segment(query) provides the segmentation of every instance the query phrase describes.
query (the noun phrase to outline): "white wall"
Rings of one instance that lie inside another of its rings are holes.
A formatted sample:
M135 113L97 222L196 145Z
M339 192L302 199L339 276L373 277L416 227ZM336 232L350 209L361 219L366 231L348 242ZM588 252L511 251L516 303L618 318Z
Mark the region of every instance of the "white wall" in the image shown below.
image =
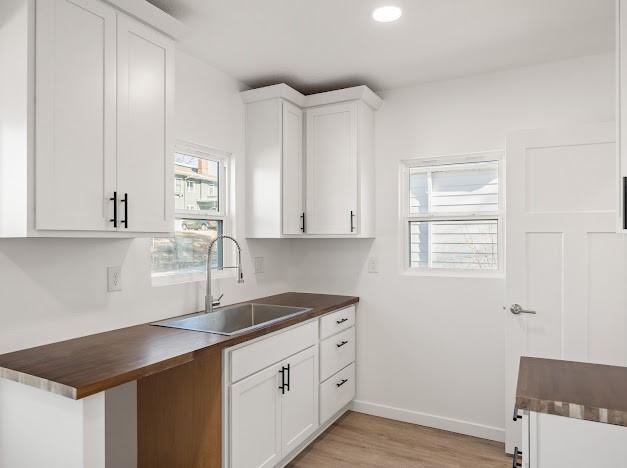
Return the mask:
M559 126L571 123L609 121L614 119L614 79L613 58L610 54L409 87L381 93L386 103L376 116L377 240L294 240L292 246L292 289L360 295L361 299L358 315L358 409L378 414L496 439L503 439L504 377L504 280L407 276L400 273L400 235L398 224L398 173L400 160L421 155L433 156L504 148L506 136L511 130ZM377 257L379 274L367 274L368 256Z
M203 307L204 285L197 283L152 288L150 269L150 239L124 240L78 239L0 239L0 353L195 311ZM234 153L237 182L236 210L244 206L243 202L243 106L239 98L240 84L209 66L180 52L177 56L176 80L176 137ZM232 278L219 280L219 286L225 294L223 304L288 290L278 241L274 241L244 242L244 271L247 282L238 286ZM122 265L123 291L112 293L106 292L106 266ZM265 256L265 273L255 277L252 262L254 256ZM243 226L237 224L236 236L243 240Z

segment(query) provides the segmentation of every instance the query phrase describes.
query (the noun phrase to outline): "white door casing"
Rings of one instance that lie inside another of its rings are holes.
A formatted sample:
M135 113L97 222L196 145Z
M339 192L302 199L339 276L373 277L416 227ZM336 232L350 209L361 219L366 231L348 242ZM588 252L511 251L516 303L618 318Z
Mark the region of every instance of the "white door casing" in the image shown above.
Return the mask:
M506 261L506 297L504 310L506 326L506 401L505 410L506 432L506 451L510 454L515 446L521 447L521 423L512 421L519 360L520 355L625 365L627 361L627 330L625 286L626 270L625 242L622 236L616 234L616 201L615 126L609 123L555 130L532 130L515 133L508 138L506 173L507 198ZM516 303L537 314L511 314L510 307Z

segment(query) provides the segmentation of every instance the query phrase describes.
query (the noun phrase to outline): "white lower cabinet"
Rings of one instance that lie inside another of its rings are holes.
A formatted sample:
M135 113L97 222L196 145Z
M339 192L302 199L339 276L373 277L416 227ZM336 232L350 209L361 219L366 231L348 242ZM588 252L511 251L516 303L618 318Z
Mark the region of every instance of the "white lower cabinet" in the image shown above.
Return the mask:
M282 454L286 455L309 437L318 427L318 388L317 384L318 374L318 346L314 346L287 360L289 385L284 394L280 395L281 404L282 438Z
M355 352L354 305L308 322L226 350L224 362L224 467L253 468L283 466L318 435L345 410L355 396Z
M232 386L230 398L231 412L230 425L231 467L267 467L274 466L281 457L281 401L277 391L279 383L279 371L282 366L277 364L255 374Z
M523 444L522 453L518 457L518 466L529 468L604 468L627 467L625 452L627 445L627 427L548 414L524 411L523 416Z
M307 439L318 427L318 346L315 345L279 363L258 372L231 386L230 399L230 426L231 466L235 468L257 468L274 466L285 456Z
M354 399L355 393L355 366L353 362L320 385L320 422L322 425L341 409Z

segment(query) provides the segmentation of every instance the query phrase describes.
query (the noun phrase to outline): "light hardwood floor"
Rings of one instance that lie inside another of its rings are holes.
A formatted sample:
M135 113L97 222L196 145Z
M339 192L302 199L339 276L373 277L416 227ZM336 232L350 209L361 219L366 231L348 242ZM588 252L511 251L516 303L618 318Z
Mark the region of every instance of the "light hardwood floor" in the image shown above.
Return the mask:
M504 444L396 421L353 412L349 412L342 417L306 449L290 464L288 468L345 468L350 467L411 468L510 468L513 460L504 453Z

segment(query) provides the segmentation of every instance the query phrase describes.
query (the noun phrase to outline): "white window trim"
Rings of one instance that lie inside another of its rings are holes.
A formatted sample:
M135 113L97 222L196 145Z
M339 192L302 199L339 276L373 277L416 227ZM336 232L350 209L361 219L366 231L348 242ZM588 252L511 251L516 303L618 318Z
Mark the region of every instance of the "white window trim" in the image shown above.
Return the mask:
M196 157L220 162L219 185L219 210L215 212L190 210L174 210L174 218L203 219L222 221L223 234L232 235L233 229L233 222L231 214L230 199L232 179L230 173L232 169L232 153L225 151L181 140L176 140L174 152ZM156 287L198 282L206 282L206 272L169 272L152 274L152 286ZM224 265L231 265L235 257L235 250L231 243L224 243L223 260ZM237 274L234 269L212 270L212 279L233 277Z
M401 237L399 257L400 273L405 276L428 277L487 278L505 278L505 153L502 149L489 151L464 154L422 157L401 160L399 174L399 229L401 233ZM496 213L479 212L475 213L449 213L436 215L429 213L414 215L409 215L409 169L417 167L426 167L437 168L455 164L498 161L499 193L498 201L499 209ZM417 268L410 266L409 245L410 241L409 222L414 221L429 221L438 219L472 220L491 219L497 219L498 266L497 270L476 270Z

